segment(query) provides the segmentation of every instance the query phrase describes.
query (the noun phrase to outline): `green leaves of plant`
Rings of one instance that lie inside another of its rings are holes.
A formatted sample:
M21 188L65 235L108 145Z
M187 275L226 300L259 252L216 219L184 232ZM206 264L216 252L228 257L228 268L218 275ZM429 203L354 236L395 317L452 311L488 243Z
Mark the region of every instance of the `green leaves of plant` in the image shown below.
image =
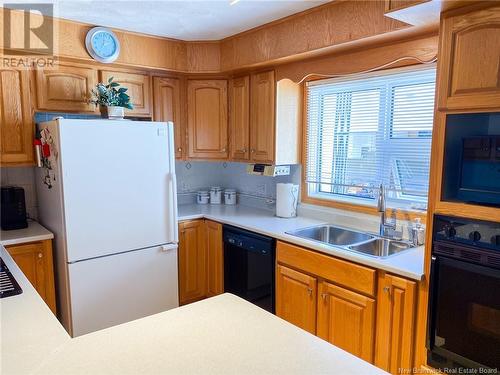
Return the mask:
M107 86L103 83L98 83L95 88L96 89L91 90L92 97L90 101L96 105L113 106L119 106L124 107L129 109L133 109L133 105L130 102L130 98L128 94L126 94L127 88L123 87L117 88L121 85L117 82L113 82L113 77L110 77L107 82Z

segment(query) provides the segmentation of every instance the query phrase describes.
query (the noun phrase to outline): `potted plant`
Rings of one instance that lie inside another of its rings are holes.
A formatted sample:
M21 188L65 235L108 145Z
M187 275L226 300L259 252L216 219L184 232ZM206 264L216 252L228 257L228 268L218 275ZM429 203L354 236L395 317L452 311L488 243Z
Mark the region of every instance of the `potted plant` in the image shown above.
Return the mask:
M90 91L92 96L90 102L100 107L101 117L111 119L124 119L124 108L133 109L133 105L130 101L130 97L126 94L127 88L123 87L118 87L121 85L117 82L113 81L113 77L110 77L107 84L102 83L98 83L95 88Z

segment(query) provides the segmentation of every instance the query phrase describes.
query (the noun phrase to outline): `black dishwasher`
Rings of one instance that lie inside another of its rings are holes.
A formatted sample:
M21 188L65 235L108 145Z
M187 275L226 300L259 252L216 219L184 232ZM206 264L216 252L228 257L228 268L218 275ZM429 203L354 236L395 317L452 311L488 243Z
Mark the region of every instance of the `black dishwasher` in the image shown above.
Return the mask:
M236 295L272 313L275 313L274 290L275 240L272 238L230 226L224 225L223 231L224 245L224 287L225 291Z

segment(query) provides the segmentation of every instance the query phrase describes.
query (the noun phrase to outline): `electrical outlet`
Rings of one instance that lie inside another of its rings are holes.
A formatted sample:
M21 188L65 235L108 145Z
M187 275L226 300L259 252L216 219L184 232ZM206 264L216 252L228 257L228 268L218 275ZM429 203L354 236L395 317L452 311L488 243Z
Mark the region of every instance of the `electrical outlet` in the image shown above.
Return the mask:
M290 173L290 166L288 165L282 165L280 166L275 166L274 175L274 176L278 176L289 175Z

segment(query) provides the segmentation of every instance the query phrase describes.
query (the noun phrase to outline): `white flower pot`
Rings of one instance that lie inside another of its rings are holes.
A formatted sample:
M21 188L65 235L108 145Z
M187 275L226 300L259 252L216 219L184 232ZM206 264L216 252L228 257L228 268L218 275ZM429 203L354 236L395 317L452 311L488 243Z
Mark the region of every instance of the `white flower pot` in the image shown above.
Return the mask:
M112 119L123 119L125 114L124 113L124 107L116 106L100 106L101 117L103 118Z

